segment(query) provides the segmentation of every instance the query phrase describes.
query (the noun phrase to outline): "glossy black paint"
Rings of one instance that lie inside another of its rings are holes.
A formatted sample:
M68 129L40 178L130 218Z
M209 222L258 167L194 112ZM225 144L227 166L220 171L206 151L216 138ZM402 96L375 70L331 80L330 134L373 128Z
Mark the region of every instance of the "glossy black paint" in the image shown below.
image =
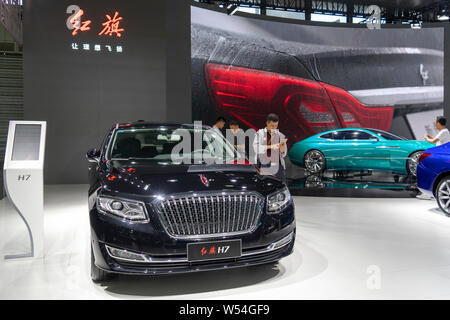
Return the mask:
M89 208L92 245L96 266L107 271L134 274L162 274L176 272L185 272L216 269L274 262L291 253L294 241L279 249L270 252L249 257L204 262L152 264L132 263L115 260L106 253L105 244L122 249L148 254L154 257L182 257L187 255L187 243L202 242L207 239L200 237L193 239L175 239L166 232L152 204L156 197L180 193L189 193L209 191L254 191L265 197L285 186L280 180L272 176L260 176L253 165L159 165L150 160L137 160L117 161L107 160L105 154L109 143L118 125L110 130L100 148L100 156L91 150L88 157L90 186L89 193ZM208 237L207 241L230 239L241 239L243 252L268 246L295 231L295 221L294 206L291 202L281 213L273 215L266 214L266 200L257 228L253 232L237 236L222 235L214 238ZM144 202L150 219L150 223L131 223L109 214L100 213L95 206L98 195L105 195L142 201ZM132 124L125 124L128 128L171 127L191 127L191 125L163 125L137 122ZM201 173L210 181L207 187L200 179Z

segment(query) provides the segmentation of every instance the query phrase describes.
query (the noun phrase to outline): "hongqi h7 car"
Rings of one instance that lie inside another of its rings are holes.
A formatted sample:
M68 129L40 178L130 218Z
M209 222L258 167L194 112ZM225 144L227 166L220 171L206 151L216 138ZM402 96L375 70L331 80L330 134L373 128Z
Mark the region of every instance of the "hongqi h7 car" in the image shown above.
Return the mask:
M109 132L100 148L88 150L90 188L89 193L89 210L91 230L91 273L93 281L102 281L117 273L149 275L220 269L276 262L292 252L295 238L295 224L294 205L286 185L273 176L259 174L254 165L240 164L236 150L221 136L206 126L157 124L137 122L115 125ZM184 141L192 147L188 152L176 153L177 144ZM194 143L195 136L200 134L200 143Z

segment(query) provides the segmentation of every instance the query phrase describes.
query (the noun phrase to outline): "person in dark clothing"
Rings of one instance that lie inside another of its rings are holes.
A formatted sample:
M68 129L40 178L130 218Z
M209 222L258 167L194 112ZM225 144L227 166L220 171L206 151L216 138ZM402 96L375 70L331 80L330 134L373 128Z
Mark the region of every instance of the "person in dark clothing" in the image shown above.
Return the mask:
M246 139L244 131L239 127L239 123L235 120L231 120L229 125L229 129L227 131L226 137L229 142L235 147L237 151L243 155L247 155L246 148Z

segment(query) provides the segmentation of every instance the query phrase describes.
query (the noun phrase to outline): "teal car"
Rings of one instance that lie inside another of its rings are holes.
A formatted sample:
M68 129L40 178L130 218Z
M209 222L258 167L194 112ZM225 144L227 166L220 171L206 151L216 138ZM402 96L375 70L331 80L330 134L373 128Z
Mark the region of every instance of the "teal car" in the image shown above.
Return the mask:
M345 129L338 129L317 134L294 144L289 151L289 158L293 164L303 167L311 173L319 173L325 170L372 170L389 171L396 174L410 174L415 176L418 159L424 150L432 146L429 142L409 140L385 131L376 129L350 128Z

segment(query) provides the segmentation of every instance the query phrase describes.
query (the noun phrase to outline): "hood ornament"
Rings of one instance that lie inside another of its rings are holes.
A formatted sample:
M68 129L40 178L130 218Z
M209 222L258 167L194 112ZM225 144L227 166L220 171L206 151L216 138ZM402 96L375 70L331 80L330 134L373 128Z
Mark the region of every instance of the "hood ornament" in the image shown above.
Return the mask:
M209 181L206 177L206 176L202 174L198 175L200 176L200 179L203 184L207 187L209 187Z

